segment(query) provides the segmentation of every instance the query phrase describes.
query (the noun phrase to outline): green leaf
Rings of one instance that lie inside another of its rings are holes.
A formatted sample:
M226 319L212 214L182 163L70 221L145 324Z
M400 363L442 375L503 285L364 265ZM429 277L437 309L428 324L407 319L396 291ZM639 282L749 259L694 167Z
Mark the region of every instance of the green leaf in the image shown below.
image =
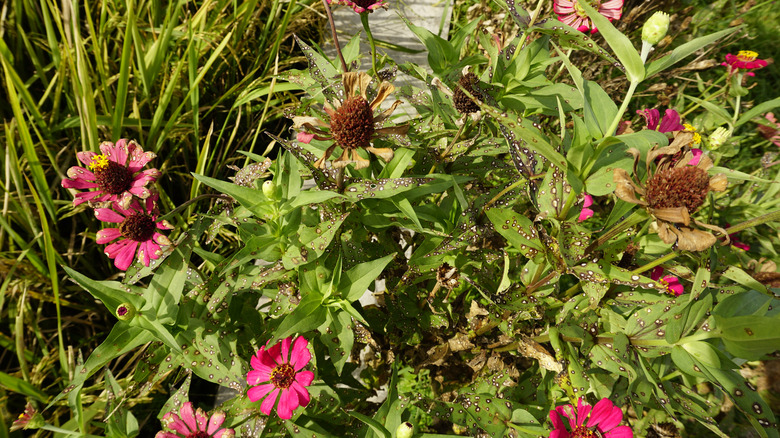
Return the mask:
M706 36L697 38L679 46L670 53L652 62L646 66L646 72L645 77L648 78L664 70L697 51L701 48L716 41L717 40L739 30L742 26L738 26L711 34Z
M645 68L639 53L628 38L614 27L609 20L597 11L585 0L577 0L579 4L585 11L613 51L625 68L628 78L630 82L639 82L645 78Z
M44 403L49 399L49 396L34 385L26 381L0 371L0 386L8 390L37 400Z
M305 333L316 329L322 325L327 319L328 312L327 308L322 305L322 296L316 293L310 293L305 296L294 310L286 316L274 332L274 336L269 343L274 344L281 339L292 335Z
M267 199L261 190L257 189L240 186L234 183L192 173L193 177L202 183L232 197L256 216L260 218L270 217L273 213L273 202Z
M780 106L780 97L759 104L744 112L735 125L735 128L740 126L754 118L767 112L779 106Z
M459 54L452 46L450 42L432 33L424 27L416 26L404 17L399 15L408 27L425 46L428 51L428 64L435 73L440 74L448 72L450 64L454 64L458 62Z
M540 252L544 253L544 247L534 226L531 220L509 209L490 208L486 212L487 216L493 224L497 232L507 239L510 244L521 252L526 257L532 259L536 257Z
M66 266L62 266L66 273L75 281L94 297L102 302L113 315L119 305L126 302L133 304L137 309L141 309L144 305L145 301L142 295L143 289L137 286L127 285L114 281L99 281L93 280L74 270Z
M582 80L582 90L584 102L584 120L592 137L598 140L611 133L606 132L618 111L618 107L611 98L597 83L586 80Z
M719 124L726 124L731 125L732 121L732 117L726 110L726 109L712 102L708 101L692 96L686 94L684 97L696 103L706 109L708 113L716 119Z
M344 273L342 277L338 288L345 300L352 302L359 299L382 272L389 262L395 257L396 253L393 253L385 257L367 262L360 263Z

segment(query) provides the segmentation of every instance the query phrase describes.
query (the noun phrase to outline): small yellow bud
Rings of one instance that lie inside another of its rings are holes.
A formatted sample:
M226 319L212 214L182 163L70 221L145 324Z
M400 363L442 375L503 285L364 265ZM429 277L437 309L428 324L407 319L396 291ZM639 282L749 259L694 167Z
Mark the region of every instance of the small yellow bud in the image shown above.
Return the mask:
M670 21L669 15L663 12L657 11L646 21L642 29L642 40L647 42L652 45L658 44L666 35L669 27Z
M275 197L276 186L274 182L272 180L268 180L263 183L262 188L263 193L266 197L270 199L274 199Z
M108 166L109 163L108 156L100 154L102 155L94 155L91 159L90 163L88 166L90 170L97 170L102 169Z
M414 424L407 422L403 422L405 423L400 424L396 430L395 438L411 438L413 434L414 430Z
M721 146L729 139L731 135L731 131L724 127L720 127L710 134L709 139L709 146L711 150L717 150Z

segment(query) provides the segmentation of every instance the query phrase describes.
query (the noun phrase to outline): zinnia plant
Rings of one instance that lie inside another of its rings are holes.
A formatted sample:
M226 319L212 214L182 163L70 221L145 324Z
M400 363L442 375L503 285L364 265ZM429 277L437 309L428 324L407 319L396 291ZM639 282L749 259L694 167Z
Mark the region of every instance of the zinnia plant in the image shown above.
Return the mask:
M745 50L738 52L737 56L730 53L725 56L726 61L721 64L728 67L728 72L730 76L742 70L747 71L747 76L753 76L754 74L750 70L760 69L768 65L767 61L758 58L758 53L753 51Z
M572 405L566 405L557 407L549 413L550 419L554 428L549 437L554 438L633 438L633 430L627 426L620 426L623 414L622 410L613 404L611 400L604 398L597 402L595 406L590 405L579 398L576 407Z
M644 109L636 111L645 119L646 125L646 129L653 130L657 130L658 132L665 133L684 130L685 126L680 123L681 119L677 111L670 109L665 110L664 116L661 119L659 109Z
M62 180L62 187L83 190L91 190L75 194L74 205L79 205L88 201L92 203L105 202L115 203L124 208L128 208L134 197L144 199L150 196L151 192L147 186L155 182L161 173L156 168L141 170L149 161L157 156L151 152L144 152L143 148L133 140L120 139L116 144L109 142L100 143L101 155L90 151L77 153L77 157L86 167L73 166L67 172L68 178Z
M314 378L313 372L303 369L311 361L311 354L308 349L308 342L304 337L300 336L294 339L290 337L284 339L270 348L261 347L251 359L250 364L253 369L247 374L247 382L251 387L247 394L252 403L263 399L259 410L269 416L278 398L277 414L283 419L292 419L292 412L299 406L307 406L310 400L309 394L306 387L310 385Z
M125 209L115 205L114 209L106 208L99 208L95 210L95 215L100 221L119 224L118 228L105 228L97 232L97 243L102 244L117 241L108 245L104 251L109 258L114 260L115 266L122 271L127 270L135 257L136 251L138 249L138 258L145 266L149 266L150 260L159 258L162 254L161 246L171 245L171 241L157 230L169 230L173 228L167 221L157 221L156 201L157 194L142 201L143 205L137 201L132 202L130 208Z
M229 428L221 428L226 418L225 414L220 411L213 413L210 417L206 415L202 409L193 410L193 406L191 402L185 402L180 409L178 414L171 412L166 413L161 420L164 427L170 431L161 431L156 434L154 438L233 438L235 434L234 430Z
M582 32L590 31L593 34L597 29L593 24L584 9L578 4L577 0L554 0L553 5L553 9L560 21ZM622 15L623 0L610 0L603 2L599 0L587 0L588 3L602 15L611 21L620 19Z

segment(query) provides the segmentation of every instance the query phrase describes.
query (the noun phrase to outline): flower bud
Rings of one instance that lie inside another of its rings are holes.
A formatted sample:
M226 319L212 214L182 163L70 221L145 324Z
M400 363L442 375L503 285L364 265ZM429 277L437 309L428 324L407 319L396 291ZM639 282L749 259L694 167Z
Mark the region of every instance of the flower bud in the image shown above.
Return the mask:
M116 316L119 320L123 321L127 321L133 318L136 313L136 309L133 304L129 303L122 303L117 307L116 312Z
M263 183L262 188L263 193L267 198L272 199L275 197L276 186L274 182L272 180L268 180Z
M413 434L414 430L414 425L409 422L405 422L400 424L396 430L395 438L411 438Z
M642 40L647 42L652 45L658 44L666 35L669 27L670 21L669 15L663 12L657 11L646 21L642 29Z
M720 127L710 134L709 139L709 145L711 150L716 150L725 143L725 141L729 139L731 135L731 131L724 127Z

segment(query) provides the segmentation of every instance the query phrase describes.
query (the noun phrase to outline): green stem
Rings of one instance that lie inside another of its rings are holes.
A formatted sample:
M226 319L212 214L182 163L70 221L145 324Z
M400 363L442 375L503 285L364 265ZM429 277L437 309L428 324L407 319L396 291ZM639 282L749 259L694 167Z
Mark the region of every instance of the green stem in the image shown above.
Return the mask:
M371 56L373 72L375 76L378 74L376 63L376 48L375 41L369 27L368 18L368 12L363 12L359 14L360 16L361 22L364 29L366 33L371 50Z
M651 262L644 265L632 271L631 270L631 274L640 274L649 270L657 266L672 260L677 257L680 253L672 251L672 252L660 258L656 259Z
M483 208L483 211L491 206L506 193L519 186L523 182L527 180L525 178L521 178L515 182L504 189L490 200Z
M587 258L588 258L589 254L597 249L609 240L616 236L620 233L646 219L646 217L643 210L635 210L632 214L616 225L611 229L601 236L585 250L585 256L578 263Z
M731 234L769 222L780 220L780 210L776 210L766 214L746 221L736 225L730 227L726 229L730 235Z
M510 62L510 64L515 61L515 60L521 51L524 45L530 31L539 15L541 9L545 2L545 0L539 0L536 8L530 15L530 22L528 28L524 30L520 41L518 44Z
M735 127L736 126L737 120L740 112L741 100L741 95L738 94L736 97L735 107L733 119L732 123ZM741 84L741 74L738 78L738 80Z
M629 88L623 101L615 117L609 127L604 134L605 138L613 135L616 131L618 125L622 119L623 116L640 81L634 81L630 83ZM599 154L594 154L594 160L596 156Z

